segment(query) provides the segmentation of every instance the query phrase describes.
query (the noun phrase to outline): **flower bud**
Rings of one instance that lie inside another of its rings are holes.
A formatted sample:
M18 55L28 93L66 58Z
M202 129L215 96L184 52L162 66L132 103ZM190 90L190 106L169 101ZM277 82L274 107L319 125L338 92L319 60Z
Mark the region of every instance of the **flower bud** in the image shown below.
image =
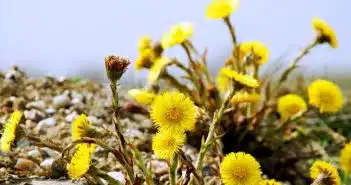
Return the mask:
M118 81L126 70L128 65L130 64L130 60L124 57L120 56L111 56L113 55L105 57L105 65L107 76L108 77L110 81L114 82Z

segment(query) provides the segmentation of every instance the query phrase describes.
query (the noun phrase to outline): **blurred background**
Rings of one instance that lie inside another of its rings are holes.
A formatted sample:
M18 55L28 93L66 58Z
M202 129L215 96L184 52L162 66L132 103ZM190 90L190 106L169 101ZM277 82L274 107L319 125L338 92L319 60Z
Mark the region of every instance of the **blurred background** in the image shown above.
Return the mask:
M209 64L214 73L224 62L230 53L231 42L227 29L222 21L207 20L204 15L205 9L211 0L104 0L100 1L92 0L29 0L0 0L0 70L5 70L16 64L30 75L37 76L46 75L80 77L85 77L97 80L104 80L104 56L110 54L126 56L133 60L138 56L136 45L139 38L146 34L151 35L155 40L159 40L164 32L168 31L171 26L179 22L188 21L194 23L195 32L192 40L199 50L209 48L208 57ZM319 46L307 57L301 61L302 71L307 74L321 73L328 75L348 75L351 68L350 44L351 40L351 22L346 18L351 17L351 1L347 0L332 1L328 0L242 0L238 11L231 16L236 29L239 41L259 40L265 43L270 49L270 63L264 64L266 68L276 64L274 62L279 56L284 55L283 62L288 63L298 52L303 47L312 41L314 36L311 24L311 20L315 17L322 18L336 30L340 48L332 49L327 45ZM185 62L186 58L181 48L176 47L166 51L167 56L177 56ZM135 73L132 66L127 73L127 79L139 80L145 78L146 72Z

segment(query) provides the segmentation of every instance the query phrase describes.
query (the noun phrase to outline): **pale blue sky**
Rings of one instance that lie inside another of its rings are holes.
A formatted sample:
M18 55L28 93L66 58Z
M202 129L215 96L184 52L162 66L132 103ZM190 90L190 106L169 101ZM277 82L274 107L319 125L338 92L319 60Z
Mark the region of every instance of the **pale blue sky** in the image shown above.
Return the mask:
M160 38L163 32L167 31L171 25L184 21L194 22L195 34L192 40L201 49L208 47L210 64L217 67L223 64L226 57L230 51L230 39L225 25L221 21L206 20L204 16L204 10L211 0L70 0L0 0L0 69L5 69L14 64L18 64L29 70L57 75L70 75L77 76L88 71L95 74L95 70L104 72L103 61L105 55L110 54L123 55L135 59L137 55L136 44L139 37L145 34L149 34L156 39ZM350 46L351 40L351 20L351 1L347 0L242 0L238 11L231 16L236 28L239 41L250 40L259 40L267 44L271 52L271 59L276 58L285 51L289 49L290 53L286 60L291 59L297 52L299 48L305 45L313 39L313 32L311 26L312 17L319 17L325 20L336 30L339 41L339 49L333 50L325 45L314 50L310 56L301 61L310 71L321 70L327 66L330 72L346 72L351 66ZM182 50L175 48L166 52L169 56L180 55L184 58ZM132 68L127 72L132 73ZM97 76L102 75L96 72Z

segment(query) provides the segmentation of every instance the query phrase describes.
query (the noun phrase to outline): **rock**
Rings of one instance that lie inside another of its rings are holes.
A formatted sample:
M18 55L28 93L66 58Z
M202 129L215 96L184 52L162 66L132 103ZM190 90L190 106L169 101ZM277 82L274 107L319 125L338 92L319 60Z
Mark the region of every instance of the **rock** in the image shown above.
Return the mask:
M52 126L56 124L56 119L51 117L40 121L37 126L36 129L36 131L40 131L43 127Z
M31 157L36 158L40 156L41 156L40 150L39 152L37 149L34 149L30 151L26 154Z
M112 171L107 173L107 174L113 178L118 181L123 185L127 184L126 183L126 181L122 172ZM105 181L107 180L101 179L103 181L104 185L108 185L109 184Z
M41 110L45 110L45 108L46 106L44 101L40 100L39 101L35 101L27 103L26 108L29 109L33 108Z
M127 137L133 137L140 138L141 135L143 135L143 133L137 129L126 129L125 134L123 134Z
M167 174L168 170L168 166L166 162L158 160L152 160L151 163L151 171L157 175L166 174Z
M82 103L80 99L78 98L73 98L71 102L73 104L78 104Z
M45 110L46 113L51 115L52 114L56 113L56 109L55 109L51 107Z
M29 120L37 121L43 119L45 116L46 115L42 112L38 110L32 109L31 110L27 111L29 110L24 111L24 117Z
M60 95L53 97L53 107L57 109L65 107L70 105L71 102L69 97L67 95L63 94L64 95Z
M15 168L19 170L28 171L32 171L36 169L37 167L37 166L33 161L26 159L23 158L19 158L16 163Z
M140 128L145 129L149 129L153 127L153 124L151 120L149 119L143 119L145 120L141 121L140 126Z
M53 158L49 158L47 159L46 159L40 163L40 166L46 169L49 169L54 161L54 159Z
M47 147L44 147L40 149L45 153L43 154L47 155L43 157L45 158L56 158L61 154L59 153L58 152L51 149Z
M65 121L69 123L72 123L77 116L78 116L77 112L73 111L75 112L73 112L69 114L65 117Z

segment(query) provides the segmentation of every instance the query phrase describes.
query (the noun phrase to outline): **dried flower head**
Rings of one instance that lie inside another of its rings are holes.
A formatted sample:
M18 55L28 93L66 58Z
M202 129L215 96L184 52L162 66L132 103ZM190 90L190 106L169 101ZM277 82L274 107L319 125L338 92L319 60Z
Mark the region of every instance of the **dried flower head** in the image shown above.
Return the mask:
M310 86L308 87L308 91L309 103L319 109L321 113L327 112L331 112L331 113L339 111L342 107L343 103L343 97L341 91L337 85L332 82L325 80L323 80L319 79L312 82Z
M212 19L220 19L228 17L231 14L238 9L239 4L239 0L213 0L211 4L207 7L206 12L206 17Z
M269 50L262 42L256 41L253 41L249 42L244 42L239 45L239 52L240 58L242 61L244 57L248 57L249 56L253 59L255 63L259 65L263 64L267 62L269 58ZM251 55L253 56L250 56Z
M329 185L340 185L340 178L337 169L331 164L327 162L318 160L314 162L310 169L310 177L314 180L318 179L317 180L322 184Z
M347 143L341 151L340 158L340 165L343 171L347 173L347 174L351 174L351 142Z
M232 98L230 102L233 104L246 103L254 103L259 101L260 99L260 94L253 92L255 93L249 93L246 91L240 91L236 93Z
M273 179L268 179L270 180L265 179L267 180L263 180L258 184L261 185L281 185L281 183Z
M5 125L3 133L1 137L0 144L1 142L1 150L4 152L9 152L11 148L11 146L14 141L16 137L16 131L19 124L23 116L23 113L20 111L14 111L10 116Z
M232 79L238 83L247 87L255 88L259 87L260 84L259 84L258 80L257 80L251 76L245 74L241 74L229 68L223 68L221 72L225 75Z
M134 98L137 102L141 104L148 105L152 103L154 98L155 98L156 94L147 91L142 89L131 89L128 91L128 95L129 95Z
M321 44L326 43L330 44L331 47L336 48L338 47L338 42L337 40L335 31L324 21L318 18L314 18L312 22L314 30L316 31L317 35L317 42Z
M95 144L89 144L84 143L76 145L76 150L72 157L70 162L67 167L68 169L68 175L73 179L78 179L84 175L89 169L91 161L92 155L95 149Z
M172 159L174 155L178 152L185 143L186 141L186 137L185 133L181 132L173 132L169 130L162 130L155 134L153 138L152 143L152 148L157 158L161 159L165 159L167 160Z
M282 120L285 121L299 113L303 112L307 110L307 106L305 101L300 96L293 94L288 94L284 96L283 96L278 99L277 107L277 111L280 113L281 117Z
M109 56L105 57L105 66L107 75L110 81L116 82L117 81L120 79L130 63L130 60L125 57L119 56Z
M180 44L184 43L187 39L193 35L193 26L191 23L187 22L183 22L177 24L172 27L171 28L170 32L165 34L164 35L161 41L161 44L163 48L166 48L174 46L178 44Z
M193 102L190 98L179 92L165 92L165 93L158 95L154 100L151 106L151 117L154 122L158 126L162 129L169 130L173 132L183 132L189 130L193 130L195 127L196 115L195 106Z
M221 179L225 185L255 185L259 183L262 179L261 176L262 171L261 173L260 165L254 157L249 154L247 154L243 152L240 152L236 153L230 153L224 157L224 158L220 166Z

